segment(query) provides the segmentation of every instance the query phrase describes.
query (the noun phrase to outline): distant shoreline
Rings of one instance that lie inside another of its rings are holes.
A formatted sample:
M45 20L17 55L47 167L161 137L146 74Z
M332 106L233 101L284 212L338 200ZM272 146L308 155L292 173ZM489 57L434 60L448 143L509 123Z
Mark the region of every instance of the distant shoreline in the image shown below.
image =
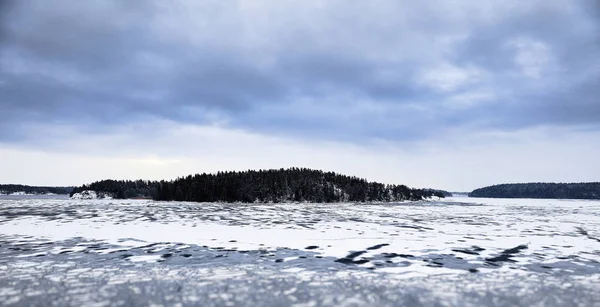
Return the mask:
M63 199L65 200L70 199L69 195L65 194L56 194L52 195L40 194L16 195L12 195L0 194L0 199L7 200L12 200L33 199Z
M576 183L541 183L536 183L501 184L490 186L474 190L468 196L472 198L518 198L541 199L581 199L596 200L600 199L600 182Z

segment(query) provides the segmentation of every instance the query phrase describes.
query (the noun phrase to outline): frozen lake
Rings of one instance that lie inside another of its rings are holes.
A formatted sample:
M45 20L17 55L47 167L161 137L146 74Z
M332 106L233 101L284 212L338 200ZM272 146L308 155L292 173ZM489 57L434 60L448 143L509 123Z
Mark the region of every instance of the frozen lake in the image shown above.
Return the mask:
M600 201L453 198L428 202L380 204L237 204L158 202L139 200L80 200L21 197L1 197L0 202L0 304L4 306L135 306L159 305L174 306L443 306L600 306Z

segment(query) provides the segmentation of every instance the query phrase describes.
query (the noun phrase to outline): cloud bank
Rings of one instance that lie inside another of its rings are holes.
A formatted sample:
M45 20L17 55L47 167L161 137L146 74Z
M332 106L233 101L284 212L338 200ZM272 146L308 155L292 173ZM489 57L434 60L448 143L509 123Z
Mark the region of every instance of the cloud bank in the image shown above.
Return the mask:
M134 140L166 140L167 125L237 133L309 147L356 148L374 153L390 148L417 151L424 146L453 146L462 137L461 147L475 143L492 145L499 140L480 135L509 135L513 144L504 148L511 157L525 135L535 144L548 141L538 131L567 135L566 140L600 136L600 5L595 1L439 1L425 4L412 1L268 1L65 1L8 0L0 5L0 144L7 149L65 152L62 142L79 143L92 139L118 138L126 132ZM168 160L190 139L171 145L171 152L158 151L150 153ZM440 156L455 157L448 163L459 164L471 158L442 151ZM142 146L122 153L143 156L148 145ZM588 178L585 169L564 179ZM395 181L392 177L374 174L372 179L384 178ZM247 169L261 163L248 159ZM285 165L297 151L288 151ZM416 159L409 163L434 164ZM223 168L233 164L223 161L218 164ZM558 168L557 173L565 174L568 168ZM222 137L237 141L226 132ZM93 149L78 154L93 155ZM144 130L130 129L144 125ZM554 137L557 146L563 141Z

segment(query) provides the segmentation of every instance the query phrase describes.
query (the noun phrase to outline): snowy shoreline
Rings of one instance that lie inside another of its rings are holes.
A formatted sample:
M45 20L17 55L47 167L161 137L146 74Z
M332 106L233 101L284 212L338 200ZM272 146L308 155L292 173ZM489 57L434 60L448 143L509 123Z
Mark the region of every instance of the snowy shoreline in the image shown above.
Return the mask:
M62 195L66 195L68 194L64 194L46 193L29 193L22 191L12 192L0 191L0 195L7 196L45 196Z

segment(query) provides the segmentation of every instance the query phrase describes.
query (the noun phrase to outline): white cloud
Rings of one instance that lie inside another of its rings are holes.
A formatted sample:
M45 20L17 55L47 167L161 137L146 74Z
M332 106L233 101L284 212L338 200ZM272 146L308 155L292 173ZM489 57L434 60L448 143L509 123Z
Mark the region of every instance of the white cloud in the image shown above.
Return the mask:
M485 74L482 70L474 66L469 66L461 67L448 63L445 63L423 70L417 80L422 84L442 92L452 92L457 90L466 86L473 86L483 81Z
M515 64L519 67L522 74L528 78L539 79L543 77L547 74L551 74L558 68L552 51L548 45L538 40L535 40L521 37L510 40L507 44L507 47L511 48L515 51L514 60Z
M491 90L484 90L477 89L458 93L449 97L443 104L447 107L451 109L466 109L483 104L487 102L491 102L497 100L497 95Z

